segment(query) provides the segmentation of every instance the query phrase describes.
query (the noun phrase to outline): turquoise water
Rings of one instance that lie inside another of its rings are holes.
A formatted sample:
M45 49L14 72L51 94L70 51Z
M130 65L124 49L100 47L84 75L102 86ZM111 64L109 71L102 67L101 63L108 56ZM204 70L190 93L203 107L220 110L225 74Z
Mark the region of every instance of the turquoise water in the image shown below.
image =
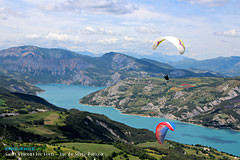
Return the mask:
M200 126L184 123L179 121L169 120L162 118L147 117L143 117L131 115L126 115L122 114L117 110L111 107L96 107L83 105L78 103L79 99L84 96L88 94L96 91L104 87L93 87L73 85L51 84L44 85L36 85L46 91L37 95L44 98L50 102L60 107L69 109L74 108L84 111L90 111L88 112L103 114L107 116L111 119L128 125L137 128L145 128L154 131L158 123L162 121L171 121L175 123L176 127L176 131L168 131L166 138L167 139L175 141L186 144L200 144L206 146L210 146L217 149L221 151L227 152L235 155L240 156L240 132L229 130L222 130L202 127Z

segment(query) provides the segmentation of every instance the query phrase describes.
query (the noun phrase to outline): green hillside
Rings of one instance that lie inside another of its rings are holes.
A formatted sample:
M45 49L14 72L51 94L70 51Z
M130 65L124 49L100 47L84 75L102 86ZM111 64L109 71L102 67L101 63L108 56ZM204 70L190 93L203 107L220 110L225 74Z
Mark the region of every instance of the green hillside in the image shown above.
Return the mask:
M66 140L81 140L113 142L115 141L124 142L135 143L144 142L148 140L155 140L154 134L148 130L140 129L136 129L117 122L113 121L102 115L94 114L86 112L82 112L74 109L69 111L52 111L36 113L28 114L23 114L7 117L3 117L0 122L2 129L2 135L7 135L12 131L4 129L4 125L12 126L16 130L20 130L23 132L30 133L41 136L47 138L54 139L56 138ZM15 135L11 136L15 138ZM29 142L30 136L28 140ZM11 139L11 137L8 138Z
M53 160L60 159L64 159L87 160L85 159L94 160L122 160L120 159L129 160L174 160L172 159L184 160L239 160L239 158L229 154L215 150L215 149L204 146L198 145L185 145L171 141L166 140L164 144L160 145L156 142L149 142L141 143L136 145L132 144L120 143L116 142L112 143L82 142L57 142L53 141L50 143L28 142L15 142L3 140L0 140L0 159L7 159L22 158L27 160L34 159L38 160L43 159L49 159ZM14 155L11 154L11 151L7 151L7 155L5 149L9 147L21 148L31 148L35 151L14 151Z
M2 117L13 114L24 114L38 112L44 112L50 110L64 110L64 109L57 107L49 103L45 100L42 98L32 95L16 92L12 92L2 87L0 87L0 117Z

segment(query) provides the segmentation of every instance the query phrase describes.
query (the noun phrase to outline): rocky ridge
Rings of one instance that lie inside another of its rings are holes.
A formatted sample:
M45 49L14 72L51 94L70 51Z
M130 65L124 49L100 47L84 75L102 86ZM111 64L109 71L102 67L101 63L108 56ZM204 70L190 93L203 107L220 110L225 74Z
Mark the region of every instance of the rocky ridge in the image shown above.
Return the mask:
M66 50L57 48L50 49L33 46L21 46L19 47L15 47L3 50L0 50L0 73L27 81L31 83L53 83L76 84L92 86L109 86L115 84L121 80L130 77L140 78L145 77L162 77L163 74L169 74L169 76L177 78L211 76L215 77L219 75L208 73L197 73L182 69L177 69L167 64L147 59L139 59L119 53L111 52L107 53L100 57L92 57L83 55Z

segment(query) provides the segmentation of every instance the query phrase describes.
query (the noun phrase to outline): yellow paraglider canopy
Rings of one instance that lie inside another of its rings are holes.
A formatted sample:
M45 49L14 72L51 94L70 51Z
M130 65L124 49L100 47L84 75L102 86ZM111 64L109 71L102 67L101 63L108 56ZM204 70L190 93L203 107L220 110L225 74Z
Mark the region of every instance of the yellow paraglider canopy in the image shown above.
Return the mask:
M166 40L172 43L178 50L180 54L184 54L185 50L185 46L183 42L179 39L177 37L169 36L164 36L166 37L161 37L155 40L153 43L152 49L155 50L162 42Z

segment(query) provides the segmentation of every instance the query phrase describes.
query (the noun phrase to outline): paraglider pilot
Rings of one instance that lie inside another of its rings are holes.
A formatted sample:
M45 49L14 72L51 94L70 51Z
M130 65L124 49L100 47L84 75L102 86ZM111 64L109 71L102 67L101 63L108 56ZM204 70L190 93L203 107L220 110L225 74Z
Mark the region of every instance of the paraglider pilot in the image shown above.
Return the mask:
M164 76L165 80L169 80L169 79L168 75L166 75Z

